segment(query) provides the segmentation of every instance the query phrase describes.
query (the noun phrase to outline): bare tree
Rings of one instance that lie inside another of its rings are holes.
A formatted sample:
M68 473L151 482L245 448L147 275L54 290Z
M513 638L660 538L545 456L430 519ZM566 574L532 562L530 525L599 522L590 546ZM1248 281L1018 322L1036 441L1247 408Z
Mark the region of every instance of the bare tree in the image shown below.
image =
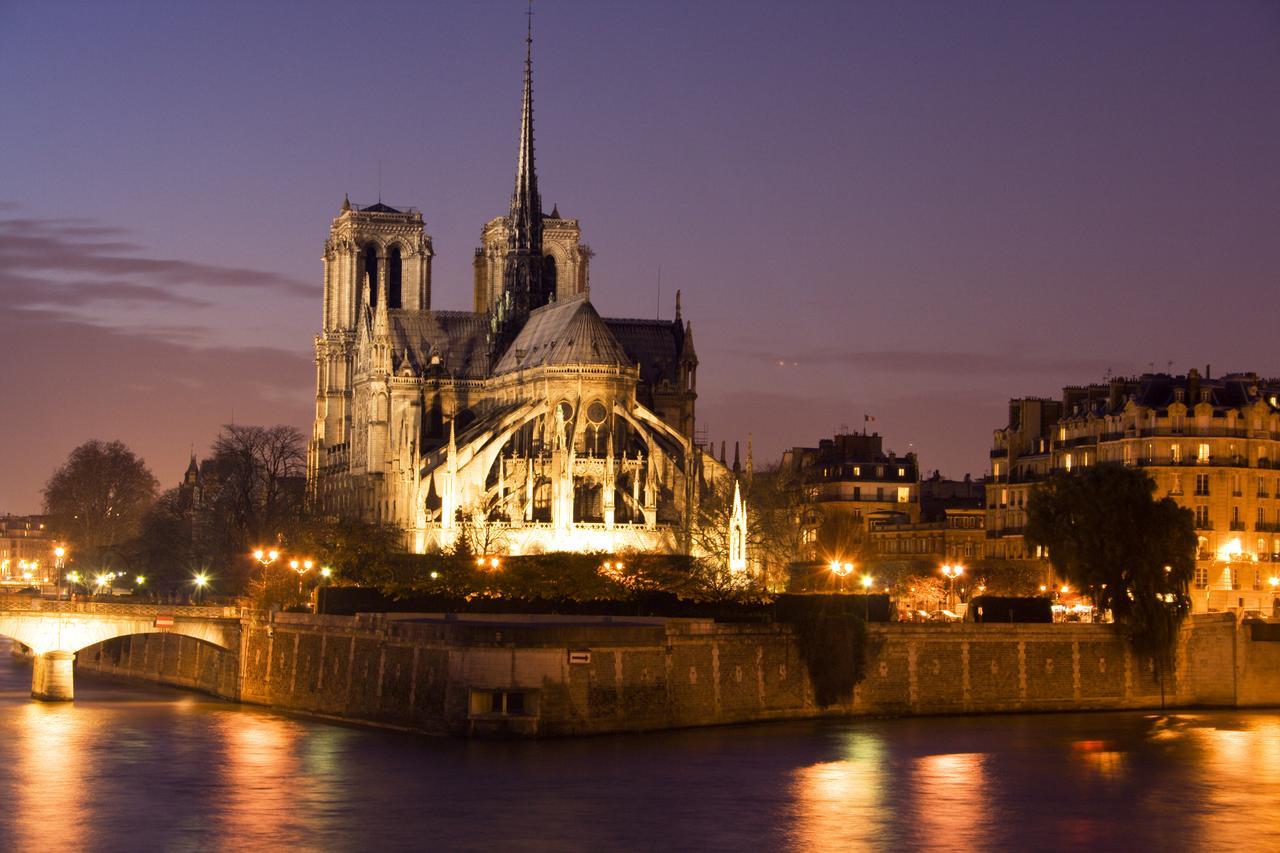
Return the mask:
M215 441L207 479L217 516L235 535L239 546L275 541L289 532L301 518L305 483L305 441L300 431L292 426L280 425L270 427L225 425Z
M143 516L155 498L158 484L144 462L122 443L91 440L74 449L66 461L48 480L43 491L45 511L52 517L53 529L63 536L82 554L100 559L136 534Z

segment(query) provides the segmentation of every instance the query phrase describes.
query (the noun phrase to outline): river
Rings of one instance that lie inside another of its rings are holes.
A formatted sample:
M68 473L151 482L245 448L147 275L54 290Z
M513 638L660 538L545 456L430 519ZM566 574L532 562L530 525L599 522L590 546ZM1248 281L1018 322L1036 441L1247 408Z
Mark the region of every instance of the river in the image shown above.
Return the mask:
M792 723L553 741L469 742L347 727L291 717L166 688L123 685L78 673L76 702L46 705L29 699L30 670L0 645L0 844L12 850L529 850L996 849L1023 850L1280 849L1280 714L1270 712L1102 713Z

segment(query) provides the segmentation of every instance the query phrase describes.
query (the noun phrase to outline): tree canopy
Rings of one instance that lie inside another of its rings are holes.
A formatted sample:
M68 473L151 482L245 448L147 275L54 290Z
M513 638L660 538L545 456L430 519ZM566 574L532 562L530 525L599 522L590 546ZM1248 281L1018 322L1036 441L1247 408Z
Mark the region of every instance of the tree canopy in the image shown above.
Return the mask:
M1111 612L1116 622L1126 628L1136 649L1168 663L1180 624L1190 610L1188 587L1194 573L1197 541L1192 514L1170 498L1154 499L1155 482L1140 469L1113 464L1101 464L1069 472L1057 472L1033 491L1027 509L1027 541L1047 548L1050 560L1065 581L1089 593L1098 609Z
M74 552L99 561L107 559L109 553L131 539L137 532L143 516L154 499L158 484L144 462L120 441L105 442L97 439L88 441L72 450L66 462L55 471L44 487L44 511L50 515L53 529L68 540Z

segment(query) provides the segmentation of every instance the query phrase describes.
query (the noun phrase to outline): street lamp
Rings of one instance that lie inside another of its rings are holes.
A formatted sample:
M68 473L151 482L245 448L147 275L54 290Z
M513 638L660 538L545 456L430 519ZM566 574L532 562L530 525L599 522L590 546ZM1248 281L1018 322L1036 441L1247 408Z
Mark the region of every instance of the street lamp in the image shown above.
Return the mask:
M832 560L829 564L829 570L838 578L837 585L837 589L842 592L844 589L844 579L854 571L854 564L850 562L842 562L838 560Z
M270 565L280 556L278 550L266 550L259 548L253 552L253 557L265 567Z
M298 587L300 597L303 593L303 576L314 567L313 560L307 559L300 560L294 559L289 562L290 568L298 574Z
M946 564L941 567L941 572L948 580L949 584L948 609L954 612L955 606L954 585L956 580L963 575L965 569L963 565L955 564L956 565Z
M58 545L54 548L56 577L59 596L61 591L63 569L65 564L64 559L67 553L67 549L62 545Z
M193 583L195 588L197 603L201 603L204 588L209 584L209 579L206 573L200 572L193 577Z
M869 621L869 601L870 589L874 581L872 576L863 574L860 582L863 588L864 606L864 621Z

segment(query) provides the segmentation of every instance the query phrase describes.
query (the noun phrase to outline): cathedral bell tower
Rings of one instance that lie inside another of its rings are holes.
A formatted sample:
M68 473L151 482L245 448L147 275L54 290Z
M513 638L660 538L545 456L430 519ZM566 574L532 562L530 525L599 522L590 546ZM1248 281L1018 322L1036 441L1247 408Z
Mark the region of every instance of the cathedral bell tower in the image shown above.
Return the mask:
M496 360L515 337L530 312L552 301L556 293L555 266L543 252L543 216L535 169L532 94L531 45L531 9L526 44L523 97L515 183L508 220L507 249L504 265L502 292L489 308L489 349L491 358Z
M367 313L371 321L383 298L385 309L426 311L430 308L432 243L417 208L396 209L380 201L366 206L354 205L345 196L339 215L333 219L324 248L324 303L322 332L316 336L316 416L308 458L309 482L314 483L321 468L345 465L351 421L351 401L357 330Z

